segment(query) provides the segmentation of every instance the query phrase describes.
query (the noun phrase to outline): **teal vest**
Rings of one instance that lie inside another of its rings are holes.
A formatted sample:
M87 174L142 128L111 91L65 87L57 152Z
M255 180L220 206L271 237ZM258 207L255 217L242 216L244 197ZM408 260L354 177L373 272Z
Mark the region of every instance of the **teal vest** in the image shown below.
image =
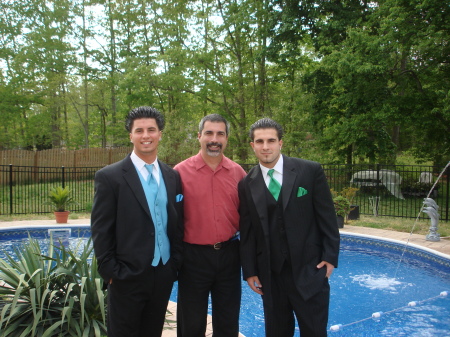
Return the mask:
M158 266L160 259L165 265L170 257L170 244L167 232L167 222L168 218L167 209L168 200L167 196L167 192L164 181L160 170L160 181L157 190L152 189L139 172L139 175L146 197L155 229L155 245L154 258L152 262L152 266Z

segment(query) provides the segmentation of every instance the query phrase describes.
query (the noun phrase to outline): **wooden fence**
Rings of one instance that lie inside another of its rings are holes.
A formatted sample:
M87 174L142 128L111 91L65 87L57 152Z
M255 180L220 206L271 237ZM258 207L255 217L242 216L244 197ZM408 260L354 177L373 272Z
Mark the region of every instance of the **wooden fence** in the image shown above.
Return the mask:
M3 165L3 171L6 171L5 165L13 166L12 174L7 174L4 172L0 176L0 185L6 185L11 183L16 184L35 182L51 181L54 177L48 173L48 169L69 168L73 174L72 178L81 179L89 178L90 174L86 169L91 168L100 168L123 159L128 154L132 151L132 147L120 147L116 148L95 148L76 150L54 149L39 151L17 150L8 150L0 151L0 166ZM78 171L77 168L83 168Z
M115 162L123 158L132 151L132 147L119 147L115 148L93 148L77 150L54 149L38 151L20 150L6 150L0 151L0 165L28 166L41 167L102 167Z

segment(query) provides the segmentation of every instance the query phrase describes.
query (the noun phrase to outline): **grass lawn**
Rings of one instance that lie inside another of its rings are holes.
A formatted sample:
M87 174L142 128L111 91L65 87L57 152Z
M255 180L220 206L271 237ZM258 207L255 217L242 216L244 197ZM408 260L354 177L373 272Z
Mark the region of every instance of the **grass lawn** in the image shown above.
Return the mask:
M393 217L388 217L361 215L359 220L349 220L346 224L348 225L375 228L380 229L392 230L394 231L411 233L424 235L428 234L431 223L429 219L420 219L416 221L416 219L397 218ZM450 222L438 222L438 232L443 239L445 237L450 238Z

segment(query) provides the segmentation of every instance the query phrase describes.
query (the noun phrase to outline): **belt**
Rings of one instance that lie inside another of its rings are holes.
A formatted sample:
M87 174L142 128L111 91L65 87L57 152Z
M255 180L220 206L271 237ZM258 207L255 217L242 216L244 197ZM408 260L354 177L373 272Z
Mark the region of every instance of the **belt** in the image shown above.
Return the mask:
M202 245L201 246L211 247L215 250L219 250L224 248L226 247L234 241L238 239L239 239L240 232L239 231L235 233L229 240L221 242L218 242L214 244L210 244Z

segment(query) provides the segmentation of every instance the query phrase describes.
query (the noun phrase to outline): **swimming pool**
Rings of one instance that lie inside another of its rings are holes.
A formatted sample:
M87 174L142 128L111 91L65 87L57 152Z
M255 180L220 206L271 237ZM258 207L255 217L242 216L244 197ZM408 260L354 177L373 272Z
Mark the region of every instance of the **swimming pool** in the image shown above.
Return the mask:
M330 335L335 336L449 336L450 326L450 296L445 296L450 290L450 259L408 245L406 251L404 243L343 235L340 263L330 281L331 285L330 326L342 324L342 328Z
M331 291L329 326L330 336L421 336L448 336L450 329L450 296L440 295L450 291L450 260L448 256L433 253L410 244L406 248L404 243L354 235L344 233L340 235L342 240L339 266L330 279ZM243 296L241 308L240 329L245 336L264 336L264 322L261 298L250 290L247 284L243 282ZM43 238L48 236L47 229L38 228L26 229L16 229L9 230L0 230L1 248L10 247L14 240L25 236L28 230L33 237ZM89 226L68 226L71 230L71 237L86 237L90 235ZM176 301L176 284L170 300ZM300 336L297 329L296 336Z
M341 248L339 266L334 272L330 280L331 290L330 311L328 328L330 336L342 337L361 336L371 337L380 336L450 336L450 259L444 255L440 256L413 245L408 245L406 251L403 243L341 233ZM240 332L248 337L252 336L257 337L264 336L264 321L261 297L251 291L246 282L242 282L243 292L240 320ZM176 286L170 299L176 302ZM449 296L440 296L444 292L449 292ZM297 326L295 336L300 336ZM380 318L372 318L372 315L378 316L380 312Z

